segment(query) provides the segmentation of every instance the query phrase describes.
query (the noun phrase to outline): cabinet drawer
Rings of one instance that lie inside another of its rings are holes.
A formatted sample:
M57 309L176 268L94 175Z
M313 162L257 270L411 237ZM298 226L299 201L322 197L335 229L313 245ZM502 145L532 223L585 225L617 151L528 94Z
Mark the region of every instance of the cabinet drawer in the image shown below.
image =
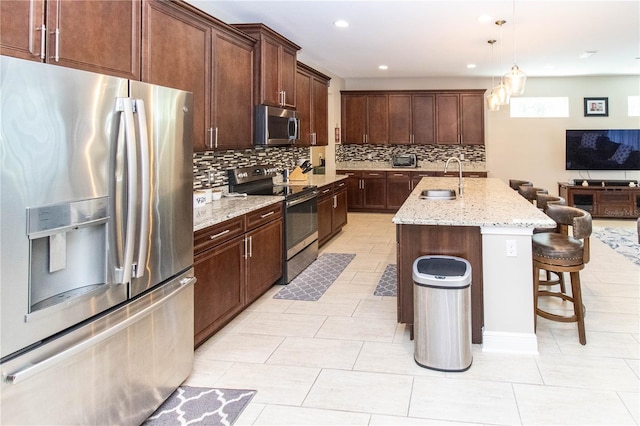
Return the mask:
M361 171L347 170L340 170L335 173L339 174L344 175L351 177L362 177L362 173Z
M244 215L212 226L195 232L194 237L194 254L198 254L214 246L244 233Z
M386 178L386 172L382 171L363 171L361 175L365 178Z
M283 214L283 206L282 202L279 202L249 213L246 215L247 225L247 231L251 230L264 224L275 219L281 219Z
M390 172L386 172L386 175L387 179L410 179L411 175L411 171L388 171Z
M333 184L329 184L318 188L318 200L322 200L332 196L334 191L334 186Z
M334 192L337 192L341 190L346 190L347 186L347 181L345 180L340 180L342 181L334 182L333 186Z
M420 179L424 177L437 177L439 172L435 171L413 171L412 170L411 175L413 179Z

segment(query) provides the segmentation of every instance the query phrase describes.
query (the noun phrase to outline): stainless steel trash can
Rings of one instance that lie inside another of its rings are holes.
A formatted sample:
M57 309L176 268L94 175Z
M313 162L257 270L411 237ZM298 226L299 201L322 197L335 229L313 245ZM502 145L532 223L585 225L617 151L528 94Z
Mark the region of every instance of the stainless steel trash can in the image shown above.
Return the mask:
M438 256L421 256L414 261L412 274L414 283L414 359L418 365L439 371L456 372L468 370L472 362L471 335L471 265L467 260L457 257L440 255Z

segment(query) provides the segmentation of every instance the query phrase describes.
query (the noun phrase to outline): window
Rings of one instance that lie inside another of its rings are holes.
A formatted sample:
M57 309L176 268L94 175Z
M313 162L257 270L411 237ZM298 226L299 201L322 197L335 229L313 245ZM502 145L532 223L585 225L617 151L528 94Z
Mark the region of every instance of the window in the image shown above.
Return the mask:
M640 96L629 96L628 99L628 116L640 116Z
M512 97L510 101L510 116L513 118L539 118L562 117L569 117L569 102L568 97Z

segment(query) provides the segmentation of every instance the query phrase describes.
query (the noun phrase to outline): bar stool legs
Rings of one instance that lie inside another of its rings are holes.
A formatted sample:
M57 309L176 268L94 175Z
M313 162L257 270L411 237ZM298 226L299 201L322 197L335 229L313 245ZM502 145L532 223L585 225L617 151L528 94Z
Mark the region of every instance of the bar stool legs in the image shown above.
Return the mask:
M536 317L536 324L538 315L547 319L560 322L577 322L579 340L582 345L586 345L586 335L584 321L585 309L582 300L581 284L579 272L580 269L572 268L566 271L570 273L572 296L563 291L558 292L545 289L540 289L540 284L544 285L544 281L540 281L540 270L548 270L549 265L540 264L540 262L534 261L534 310ZM547 312L538 307L538 298L543 296L558 297L573 304L573 315L568 316L564 316ZM563 272L557 271L553 271L561 274Z

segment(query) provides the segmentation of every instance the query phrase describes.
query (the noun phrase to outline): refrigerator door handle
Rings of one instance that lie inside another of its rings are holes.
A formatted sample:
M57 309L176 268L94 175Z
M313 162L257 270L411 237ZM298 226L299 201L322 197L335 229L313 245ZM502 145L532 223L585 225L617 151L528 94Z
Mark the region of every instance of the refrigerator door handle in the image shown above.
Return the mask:
M122 321L112 326L101 332L86 339L75 345L61 351L39 362L30 365L22 369L12 373L6 374L4 378L7 383L13 384L17 384L46 370L106 340L137 322L159 308L167 301L180 291L196 281L196 277L185 277L176 283L177 287L151 304L134 313Z
M135 132L133 112L133 101L129 98L118 98L117 103L116 110L122 113L122 118L124 119L125 147L127 162L126 179L127 183L126 194L126 225L124 245L124 251L120 282L122 284L130 284L132 273L133 254L135 241L135 230L137 187L137 157L135 139ZM116 220L123 221L123 214L118 214ZM122 224L117 227L122 229Z
M149 141L147 129L147 122L144 101L136 98L135 103L139 137L138 144L140 148L140 178L141 188L140 227L137 240L139 244L137 256L137 263L135 266L134 278L142 277L145 273L145 268L147 263L148 249L149 220L150 208L150 170Z

